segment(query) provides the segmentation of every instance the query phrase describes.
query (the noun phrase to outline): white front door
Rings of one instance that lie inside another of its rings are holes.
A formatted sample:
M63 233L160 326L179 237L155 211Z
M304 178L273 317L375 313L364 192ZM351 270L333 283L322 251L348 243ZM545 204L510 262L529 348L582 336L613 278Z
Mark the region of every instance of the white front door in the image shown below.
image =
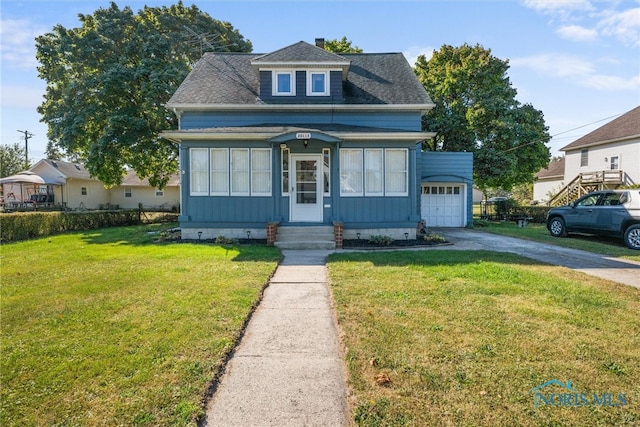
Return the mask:
M322 222L323 218L323 169L322 156L313 154L291 154L291 162L292 168L290 200L290 221L295 222Z

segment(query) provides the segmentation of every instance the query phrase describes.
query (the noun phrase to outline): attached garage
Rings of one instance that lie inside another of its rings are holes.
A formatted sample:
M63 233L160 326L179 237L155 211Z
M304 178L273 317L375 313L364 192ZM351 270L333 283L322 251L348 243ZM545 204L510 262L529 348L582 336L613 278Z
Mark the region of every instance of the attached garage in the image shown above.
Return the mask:
M466 226L467 199L466 201L467 188L466 184L462 183L442 182L423 182L421 190L421 217L426 223L427 227L462 227Z

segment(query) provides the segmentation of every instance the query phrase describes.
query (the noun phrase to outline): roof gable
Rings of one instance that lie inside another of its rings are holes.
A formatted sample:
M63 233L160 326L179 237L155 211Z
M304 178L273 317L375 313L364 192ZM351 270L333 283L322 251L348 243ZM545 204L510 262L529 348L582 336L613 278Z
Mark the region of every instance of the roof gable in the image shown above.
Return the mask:
M268 64L268 65L287 64L307 64L311 63L316 64L339 64L348 65L349 63L346 59L339 55L327 51L321 48L302 41L296 43L273 52L257 56L251 61L252 65L258 66Z
M47 171L52 172L66 179L74 179L97 180L92 178L88 170L82 165L78 163L72 163L60 160L42 159L31 168L33 170L39 169L41 166L46 167Z
M571 143L560 150L567 151L610 142L617 142L622 140L640 136L640 105L630 111Z

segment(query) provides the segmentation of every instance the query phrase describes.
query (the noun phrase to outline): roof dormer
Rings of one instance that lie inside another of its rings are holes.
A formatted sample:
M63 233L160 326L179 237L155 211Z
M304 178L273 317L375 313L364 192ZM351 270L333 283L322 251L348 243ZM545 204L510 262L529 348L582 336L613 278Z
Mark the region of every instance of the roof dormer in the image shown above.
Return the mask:
M346 80L350 65L350 61L339 55L327 51L320 47L312 45L303 41L294 44L267 54L262 55L255 58L250 63L257 71L278 69L301 70L305 71L315 69L337 69L341 71L342 77L342 82Z

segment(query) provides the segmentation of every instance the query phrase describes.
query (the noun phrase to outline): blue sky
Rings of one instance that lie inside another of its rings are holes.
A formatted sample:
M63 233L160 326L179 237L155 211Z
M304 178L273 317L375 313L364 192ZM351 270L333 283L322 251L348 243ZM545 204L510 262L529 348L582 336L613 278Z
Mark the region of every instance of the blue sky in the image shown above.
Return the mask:
M266 53L302 40L313 44L315 38L336 39L345 36L366 52L403 52L412 66L418 54L429 55L443 45L479 44L490 50L495 57L510 61L508 75L521 103L529 103L542 112L553 136L550 147L555 156L560 148L640 104L640 0L461 0L367 1L308 0L290 1L201 0L184 2L185 6L195 4L215 19L228 22L253 44L254 52ZM47 128L36 111L45 90L45 83L37 77L34 37L50 31L56 23L68 28L79 27L78 14L91 14L100 7L108 7L109 1L83 0L2 0L0 7L1 102L0 133L2 145L23 142L21 131L27 130L35 135L29 140L29 158L34 162L44 157ZM171 5L174 1L118 1L118 7L130 6L136 12L144 6Z

